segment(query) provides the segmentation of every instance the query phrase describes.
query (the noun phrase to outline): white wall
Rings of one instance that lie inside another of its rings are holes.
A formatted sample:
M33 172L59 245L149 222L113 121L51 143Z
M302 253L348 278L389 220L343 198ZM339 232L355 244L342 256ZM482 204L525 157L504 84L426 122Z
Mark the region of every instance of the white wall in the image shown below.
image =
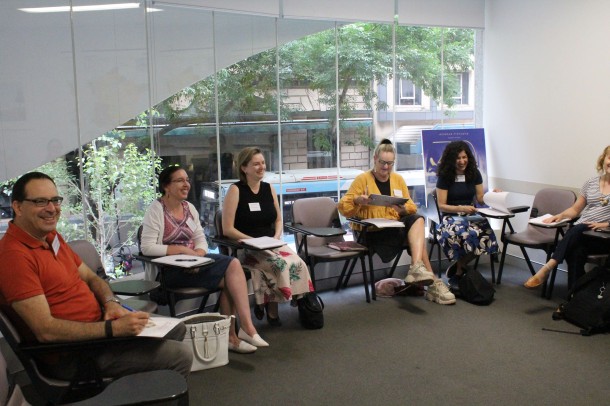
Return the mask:
M603 0L574 1L570 0L487 0L484 54L484 126L486 130L489 168L491 183L512 190L532 194L542 186L555 186L579 189L585 180L595 174L595 161L606 145L610 144L608 113L610 109L610 56L607 49L610 36L610 2Z

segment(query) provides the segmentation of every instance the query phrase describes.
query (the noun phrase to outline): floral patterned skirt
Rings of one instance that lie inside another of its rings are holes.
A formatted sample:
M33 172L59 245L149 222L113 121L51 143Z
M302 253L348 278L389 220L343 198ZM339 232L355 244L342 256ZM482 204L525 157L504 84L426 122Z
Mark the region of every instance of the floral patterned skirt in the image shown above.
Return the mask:
M494 254L498 252L498 245L496 237L491 227L486 219L476 220L469 220L463 217L444 216L442 223L438 228L440 235L439 241L446 256L451 260L458 260L467 254L472 253L477 256L484 254Z
M242 250L240 254L240 260L244 269L250 271L256 305L271 302L283 302L291 300L293 296L300 295L309 292L314 291L307 265L296 253L286 246L268 250Z

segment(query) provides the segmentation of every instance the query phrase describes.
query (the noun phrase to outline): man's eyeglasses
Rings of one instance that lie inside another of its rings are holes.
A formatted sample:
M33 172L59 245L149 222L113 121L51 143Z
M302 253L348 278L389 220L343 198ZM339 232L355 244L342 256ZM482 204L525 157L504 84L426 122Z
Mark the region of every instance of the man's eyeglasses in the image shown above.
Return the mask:
M24 201L28 201L33 203L35 206L40 207L46 207L49 203L50 202L55 206L61 206L62 202L63 202L64 198L60 196L49 199L42 198L30 199L23 199Z
M178 178L180 179L175 179L170 182L175 183L191 183L191 180L188 178L184 179L182 178Z
M396 163L393 161L386 161L379 159L378 162L381 166L386 166L386 165L391 167Z

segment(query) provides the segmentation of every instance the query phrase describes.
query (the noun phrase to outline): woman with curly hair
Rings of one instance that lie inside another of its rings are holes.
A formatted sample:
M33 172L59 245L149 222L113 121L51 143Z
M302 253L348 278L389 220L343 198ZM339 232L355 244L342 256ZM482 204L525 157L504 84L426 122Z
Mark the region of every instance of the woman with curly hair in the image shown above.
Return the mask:
M448 267L446 275L449 279L460 276L465 272L467 264L480 255L498 253L498 244L494 233L486 218L476 216L476 210L474 203L483 203L484 192L482 175L478 169L475 157L465 141L453 141L446 146L437 168L437 182L436 186L437 204L443 216L439 225L440 237L440 243L447 257L454 262Z

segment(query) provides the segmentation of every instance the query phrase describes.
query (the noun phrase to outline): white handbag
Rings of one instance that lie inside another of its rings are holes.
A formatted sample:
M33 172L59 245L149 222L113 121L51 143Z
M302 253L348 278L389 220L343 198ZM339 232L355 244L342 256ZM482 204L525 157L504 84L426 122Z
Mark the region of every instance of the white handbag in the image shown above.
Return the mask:
M229 329L231 328L231 317L215 313L204 313L188 316L182 319L186 326L186 334L184 340L192 349L193 353L193 363L190 371L197 371L226 365L229 361L228 356Z

